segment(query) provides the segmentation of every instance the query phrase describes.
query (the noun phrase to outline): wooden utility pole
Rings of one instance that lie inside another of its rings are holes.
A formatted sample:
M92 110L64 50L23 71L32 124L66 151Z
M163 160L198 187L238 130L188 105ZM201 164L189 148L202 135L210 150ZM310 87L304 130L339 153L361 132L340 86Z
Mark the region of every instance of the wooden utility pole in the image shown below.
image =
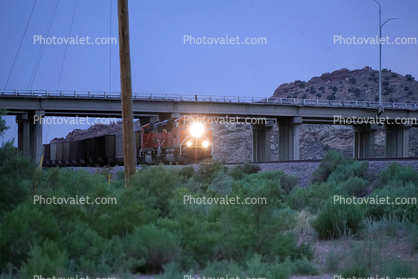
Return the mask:
M136 171L136 155L133 123L132 100L131 64L130 55L129 24L128 0L118 0L118 14L119 36L120 71L121 85L122 122L124 151L125 186L129 188L130 178Z

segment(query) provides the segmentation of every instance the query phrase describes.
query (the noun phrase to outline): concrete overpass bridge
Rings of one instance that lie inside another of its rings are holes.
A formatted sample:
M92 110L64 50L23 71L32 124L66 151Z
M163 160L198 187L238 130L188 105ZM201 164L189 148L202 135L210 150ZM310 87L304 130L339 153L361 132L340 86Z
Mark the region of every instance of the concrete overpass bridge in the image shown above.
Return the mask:
M299 148L299 124L340 124L353 126L355 134L353 153L353 158L374 158L374 137L378 125L384 125L386 132L386 157L407 157L409 150L409 128L418 125L414 120L418 119L418 105L410 103L383 103L384 111L378 115L379 104L375 102L359 101L325 100L278 98L272 97L268 98L196 95L133 93L133 107L134 117L144 123L157 119L162 120L182 115L199 115L225 117L225 116L242 118L251 117L264 117L270 120L263 124L252 124L253 134L253 162L271 161L270 136L273 123L277 122L279 129L279 160L296 160L300 159ZM16 120L18 124L18 149L26 156L32 157L36 161L40 161L42 154L42 123L33 121L38 116L62 116L121 117L121 102L119 93L91 92L5 90L0 93L0 107L8 110L10 115L16 115ZM335 122L337 116L346 121L340 122ZM352 122L353 117L363 121ZM378 120L378 124L372 121L372 119ZM365 123L366 118L369 122Z

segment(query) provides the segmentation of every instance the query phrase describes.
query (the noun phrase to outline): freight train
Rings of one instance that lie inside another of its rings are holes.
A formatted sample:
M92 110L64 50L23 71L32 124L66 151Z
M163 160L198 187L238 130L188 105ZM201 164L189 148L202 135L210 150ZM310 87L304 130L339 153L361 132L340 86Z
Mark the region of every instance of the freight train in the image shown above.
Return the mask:
M206 124L206 118L197 116L183 116L179 118L173 118L163 121L147 124L142 126L140 131L135 131L136 160L138 164L148 164L171 163L188 164L198 162L208 158L212 158L213 149L212 140L212 133L210 125ZM123 152L123 139L122 132L118 134L106 135L69 142L54 142L43 146L44 149L43 166L47 167L58 166L106 166L123 165L124 161Z

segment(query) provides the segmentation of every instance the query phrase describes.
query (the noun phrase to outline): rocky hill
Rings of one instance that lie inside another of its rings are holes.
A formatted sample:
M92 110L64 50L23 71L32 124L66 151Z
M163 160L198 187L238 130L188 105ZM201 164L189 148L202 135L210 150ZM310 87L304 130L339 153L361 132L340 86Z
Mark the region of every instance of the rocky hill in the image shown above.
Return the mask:
M325 73L318 77L312 77L308 82L297 80L290 83L281 84L272 95L276 97L289 98L343 100L374 101L378 101L379 77L379 72L368 67L362 69L352 70L345 69L338 70L331 73ZM382 102L418 102L418 82L410 75L404 76L383 68L382 73Z
M325 73L318 77L314 77L308 81L297 80L293 82L281 84L274 92L273 97L284 98L343 100L378 101L379 72L368 67L361 69L354 70L342 69L329 73ZM352 156L354 135L350 126L336 125L316 125L301 124L300 129L300 149L301 159L321 159L329 149L334 149L344 153L348 156ZM215 157L228 162L251 160L251 129L249 125L231 126L219 125L215 128L214 141L219 143L216 148ZM383 69L382 74L382 102L418 102L418 82L410 75L403 76L389 70ZM376 133L375 146L375 153L377 157L384 157L385 135L383 127L379 127ZM418 131L415 127L410 132L410 156L418 156ZM274 126L271 140L272 160L278 159L278 127Z
M293 82L281 84L274 92L273 97L290 98L321 99L336 100L353 100L378 101L378 71L365 66L363 69L352 70L344 69L338 70L331 73L325 73L318 77L314 77L307 81L297 80ZM304 124L300 125L300 149L301 159L321 159L329 149L334 149L344 153L348 156L352 156L354 135L350 126L335 125ZM223 125L212 125L214 149L214 158L227 162L241 162L252 159L252 132L249 124ZM382 74L382 96L383 102L418 102L418 82L410 75L403 76L389 70L383 69ZM122 132L121 122L109 125L97 124L86 130L76 129L63 138L54 140L70 141L88 138L108 134ZM377 157L384 157L385 132L382 126L376 133L375 153ZM410 156L418 156L418 131L415 127L410 132ZM278 127L274 125L271 138L272 160L278 160ZM135 129L140 130L139 122L135 122Z
M84 139L96 137L104 135L122 133L122 122L118 121L117 123L113 123L109 125L102 124L98 123L92 126L87 129L76 129L71 132L64 138L55 138L50 142L62 142L60 141L69 142ZM141 126L139 121L134 121L134 130L139 132Z

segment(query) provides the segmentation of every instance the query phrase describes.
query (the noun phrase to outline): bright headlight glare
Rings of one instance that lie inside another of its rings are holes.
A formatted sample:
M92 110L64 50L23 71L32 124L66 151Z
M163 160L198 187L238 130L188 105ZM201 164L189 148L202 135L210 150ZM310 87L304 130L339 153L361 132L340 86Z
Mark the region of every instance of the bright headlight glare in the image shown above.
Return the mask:
M192 146L192 142L191 141L187 141L187 145L188 147Z
M203 141L203 143L202 144L204 148L205 146L205 148L209 146L209 142L207 141Z
M196 124L192 124L190 130L191 134L196 137L200 137L203 134L204 130L204 126L201 124L194 123Z

